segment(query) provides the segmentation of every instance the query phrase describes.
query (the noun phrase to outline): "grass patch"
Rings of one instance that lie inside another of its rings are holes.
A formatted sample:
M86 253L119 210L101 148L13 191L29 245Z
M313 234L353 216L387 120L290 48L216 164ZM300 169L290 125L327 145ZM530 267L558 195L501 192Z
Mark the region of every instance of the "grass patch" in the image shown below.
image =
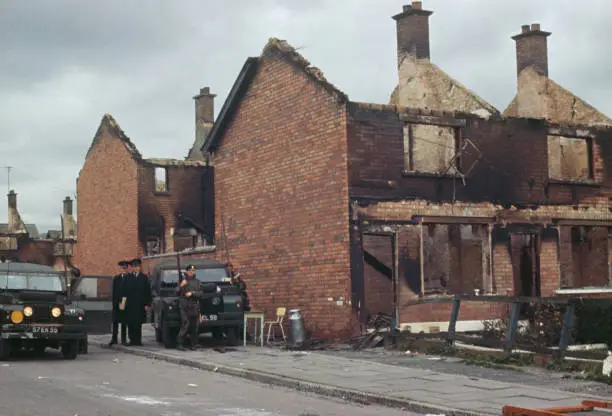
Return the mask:
M533 357L519 354L509 354L501 356L481 354L464 358L462 362L469 365L477 366L486 368L505 369L511 369L517 371L522 371L520 367L533 365L534 361Z
M560 359L550 361L546 367L548 370L561 372L574 373L574 378L599 382L612 385L612 377L603 375L602 372L603 363L579 362Z

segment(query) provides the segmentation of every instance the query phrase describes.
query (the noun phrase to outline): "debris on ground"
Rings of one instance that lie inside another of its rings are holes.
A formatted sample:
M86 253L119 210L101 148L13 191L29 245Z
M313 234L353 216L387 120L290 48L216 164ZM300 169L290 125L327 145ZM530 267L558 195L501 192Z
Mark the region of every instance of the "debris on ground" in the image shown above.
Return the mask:
M353 339L351 343L354 350L360 350L370 348L375 348L383 344L385 334L390 332L392 323L392 318L390 314L378 313L368 321L366 328L363 334Z

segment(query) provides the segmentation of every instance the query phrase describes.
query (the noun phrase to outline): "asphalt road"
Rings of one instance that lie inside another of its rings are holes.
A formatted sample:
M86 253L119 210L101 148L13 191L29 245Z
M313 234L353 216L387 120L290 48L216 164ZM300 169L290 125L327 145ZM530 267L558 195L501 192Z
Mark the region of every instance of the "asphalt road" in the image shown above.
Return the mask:
M231 377L90 346L89 354L80 356L74 361L63 360L52 350L47 352L45 357L22 356L0 364L0 416L27 416L152 415L179 416L184 415L251 416L300 416L349 415L354 416L383 414L390 416L409 414L399 410L370 406L361 406L335 400L304 394L291 390L269 386Z

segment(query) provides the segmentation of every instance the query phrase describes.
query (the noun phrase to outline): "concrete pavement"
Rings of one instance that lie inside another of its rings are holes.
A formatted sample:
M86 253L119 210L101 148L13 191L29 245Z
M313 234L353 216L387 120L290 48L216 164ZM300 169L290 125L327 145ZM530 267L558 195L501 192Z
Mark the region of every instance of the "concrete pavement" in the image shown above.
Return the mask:
M117 351L92 347L89 354L80 356L74 361L67 361L60 358L58 353L50 350L43 359L30 356L24 356L8 362L0 363L0 416L109 416L140 416L144 415L181 416L195 415L212 416L310 416L337 415L373 416L380 414L399 416L407 413L374 406L361 406L339 400L330 400L279 387L272 389L264 385L222 375L134 356L127 355Z
M535 407L546 407L572 405L589 398L601 400L606 399L598 396L572 393L551 388L544 388L438 372L415 368L401 367L310 352L295 352L253 346L234 348L224 353L220 353L211 348L185 352L164 349L154 342L152 331L144 330L145 347L114 347L122 351L179 364L237 376L270 384L279 385L330 396L340 397L358 402L379 404L392 407L398 407L417 412L468 415L500 414L503 405ZM104 345L109 337L90 337L90 343Z

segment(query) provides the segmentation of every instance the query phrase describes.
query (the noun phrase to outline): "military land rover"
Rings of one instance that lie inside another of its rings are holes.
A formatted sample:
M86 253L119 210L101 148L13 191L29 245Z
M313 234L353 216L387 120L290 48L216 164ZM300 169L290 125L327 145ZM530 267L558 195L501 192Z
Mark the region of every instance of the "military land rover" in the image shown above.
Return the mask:
M203 295L200 304L200 310L201 316L199 328L199 334L210 333L218 340L222 340L231 345L235 345L239 342L244 316L244 307L240 289L232 284L227 265L214 260L204 259L190 259L188 263L196 267L196 277L201 283ZM151 281L154 298L152 309L152 321L155 331L157 342L163 343L166 348L176 348L177 337L180 326L180 320L179 301L177 291L179 280L178 265L176 259L166 259L156 264L151 274Z
M84 321L84 311L71 305L70 297L67 291L66 276L51 267L32 263L10 263L0 263L0 360L9 359L12 353L23 349L32 350L38 354L43 354L46 348L60 349L64 359L75 359L79 353L87 351L87 333Z

